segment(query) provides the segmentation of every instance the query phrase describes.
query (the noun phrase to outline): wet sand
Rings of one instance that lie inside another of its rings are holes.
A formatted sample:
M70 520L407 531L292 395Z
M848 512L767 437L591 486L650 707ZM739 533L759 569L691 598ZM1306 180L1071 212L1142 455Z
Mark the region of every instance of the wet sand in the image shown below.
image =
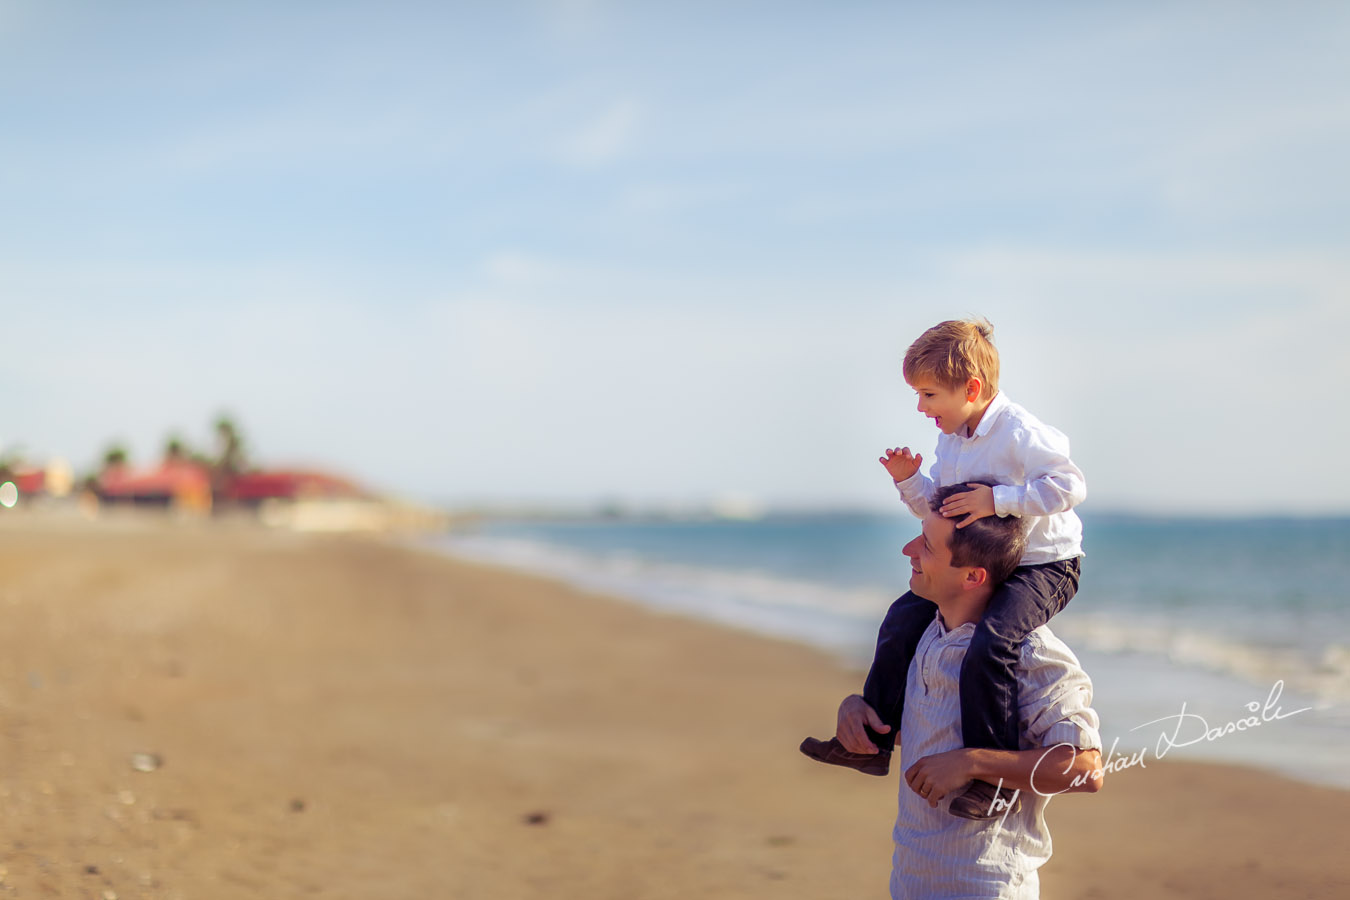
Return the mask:
M897 775L881 780L811 763L794 749L803 735L832 732L834 708L861 678L810 649L660 614L534 578L454 562L366 538L300 536L235 525L35 517L13 511L0 516L0 721L4 739L0 786L0 893L21 897L685 898L885 896ZM1350 896L1350 866L1343 858L1350 794L1240 769L1169 760L1109 777L1103 793L1056 798L1048 812L1057 852L1041 874L1046 898Z

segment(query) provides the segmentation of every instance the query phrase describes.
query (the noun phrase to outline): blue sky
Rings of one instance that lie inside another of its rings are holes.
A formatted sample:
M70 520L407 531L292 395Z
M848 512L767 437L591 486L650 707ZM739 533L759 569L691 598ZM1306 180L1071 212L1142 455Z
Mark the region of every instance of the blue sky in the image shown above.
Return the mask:
M435 501L688 503L738 495L770 503L881 506L894 502L875 456L903 443L930 454L936 437L898 373L903 348L929 324L975 312L994 320L1008 394L1069 434L1094 508L1205 512L1350 512L1347 466L1350 296L1350 9L1335 3L845 4L743 3L76 3L0 1L0 298L5 334L0 361L0 446L91 465L114 438L150 460L171 431L203 444L219 411L238 417L259 460L332 466L394 491Z

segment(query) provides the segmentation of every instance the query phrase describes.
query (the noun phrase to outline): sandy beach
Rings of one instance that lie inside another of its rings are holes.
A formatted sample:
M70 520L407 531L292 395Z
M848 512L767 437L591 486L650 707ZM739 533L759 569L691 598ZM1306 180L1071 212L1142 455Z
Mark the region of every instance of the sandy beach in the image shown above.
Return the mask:
M235 524L123 519L94 522L11 513L0 517L0 722L4 737L0 787L0 891L16 897L691 898L885 896L897 775L881 780L814 764L796 752L802 735L832 733L834 707L862 678L813 650L670 616L534 578L455 562L370 538L302 536ZM1110 776L1102 794L1058 797L1048 811L1057 851L1041 875L1048 898L1223 897L1342 897L1350 895L1350 866L1343 857L1350 795L1253 771L1169 760Z

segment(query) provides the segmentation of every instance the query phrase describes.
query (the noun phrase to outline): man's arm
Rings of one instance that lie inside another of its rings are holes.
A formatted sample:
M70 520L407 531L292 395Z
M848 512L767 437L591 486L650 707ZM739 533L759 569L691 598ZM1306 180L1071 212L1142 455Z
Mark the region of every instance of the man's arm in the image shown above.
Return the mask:
M1017 790L1033 790L1046 796L1071 791L1095 791L1101 789L1103 776L1097 713L1091 708L1092 683L1069 648L1046 628L1032 632L1022 644L1018 672L1021 729L1025 742L1038 748L1018 751L960 748L920 759L905 774L910 787L934 805L945 796L975 779L996 785L1002 778L1004 785Z
M1080 749L1068 744L1059 744L1051 747L1019 751L961 748L924 757L904 773L908 786L935 807L947 794L961 791L971 780L979 780L1017 790L1030 791L1046 796L1069 792L1095 792L1101 789L1104 779L1100 750Z

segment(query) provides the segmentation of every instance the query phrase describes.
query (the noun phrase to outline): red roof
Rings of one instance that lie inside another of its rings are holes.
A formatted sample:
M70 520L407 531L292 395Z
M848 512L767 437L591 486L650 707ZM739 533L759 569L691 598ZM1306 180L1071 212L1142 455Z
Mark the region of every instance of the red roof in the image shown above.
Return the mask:
M133 470L126 466L111 467L98 478L99 489L102 494L112 497L153 496L168 497L188 491L210 490L210 476L205 468L191 462L170 462L153 469Z
M46 478L45 470L39 469L14 471L12 479L20 494L34 494L42 492L45 486Z
M221 493L224 500L249 501L275 498L290 499L301 497L362 497L366 493L353 483L341 478L320 472L299 470L274 470L244 473L235 477Z

